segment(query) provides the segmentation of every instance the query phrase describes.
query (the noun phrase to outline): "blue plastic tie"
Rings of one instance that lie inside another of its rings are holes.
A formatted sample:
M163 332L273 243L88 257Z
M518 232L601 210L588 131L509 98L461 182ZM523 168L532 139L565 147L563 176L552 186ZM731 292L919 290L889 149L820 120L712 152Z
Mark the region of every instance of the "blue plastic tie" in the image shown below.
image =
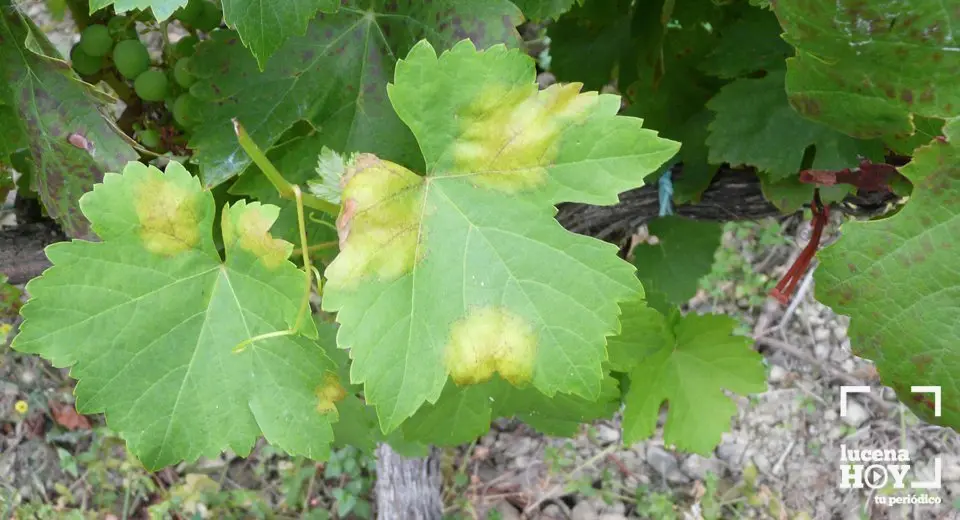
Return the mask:
M673 191L672 176L672 164L660 177L658 181L659 215L661 217L672 215L674 215L672 201Z

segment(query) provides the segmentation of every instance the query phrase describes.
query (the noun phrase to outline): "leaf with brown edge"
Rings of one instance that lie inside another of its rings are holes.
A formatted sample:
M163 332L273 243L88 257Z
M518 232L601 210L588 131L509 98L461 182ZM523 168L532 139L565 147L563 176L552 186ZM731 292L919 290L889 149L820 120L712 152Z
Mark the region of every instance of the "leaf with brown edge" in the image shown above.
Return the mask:
M905 207L889 218L844 224L839 240L819 253L821 263L816 272L816 294L819 300L851 318L849 333L854 354L875 361L883 383L894 388L900 398L923 420L960 430L960 321L956 310L960 307L960 272L957 261L960 233L960 119L954 119L943 129L947 138L939 137L917 150L911 162L899 170L913 185L913 192ZM942 416L935 416L935 406L922 395L911 393L911 386L941 386Z
M78 202L81 196L103 178L104 171L120 171L127 162L138 157L130 142L100 111L104 98L92 86L80 81L38 28L12 5L10 0L0 0L0 78L9 85L0 91L12 97L2 103L15 108L19 128L4 130L22 133L26 136L35 168L34 184L48 214L56 219L67 235L74 237L89 237L89 226L79 209Z

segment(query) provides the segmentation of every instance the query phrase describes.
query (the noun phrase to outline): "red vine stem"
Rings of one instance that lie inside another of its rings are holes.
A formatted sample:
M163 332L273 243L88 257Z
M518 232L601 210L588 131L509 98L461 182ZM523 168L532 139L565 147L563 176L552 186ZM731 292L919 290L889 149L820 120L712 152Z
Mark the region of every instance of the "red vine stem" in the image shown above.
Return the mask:
M793 264L774 289L769 293L782 304L787 305L797 286L805 273L817 251L821 240L823 230L829 217L829 207L822 204L818 189L816 189L811 207L813 214L811 224L813 231L809 241Z

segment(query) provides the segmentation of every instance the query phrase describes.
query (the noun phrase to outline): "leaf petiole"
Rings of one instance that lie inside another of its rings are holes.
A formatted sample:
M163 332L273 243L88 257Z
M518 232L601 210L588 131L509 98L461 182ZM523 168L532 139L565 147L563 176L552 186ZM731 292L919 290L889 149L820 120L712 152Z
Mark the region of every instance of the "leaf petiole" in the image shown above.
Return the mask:
M264 174L277 190L280 196L292 200L297 197L294 191L296 186L287 181L270 161L259 147L252 139L237 119L233 118L232 120L236 136L240 145ZM340 210L339 206L309 194L300 193L302 204L314 209L336 217Z

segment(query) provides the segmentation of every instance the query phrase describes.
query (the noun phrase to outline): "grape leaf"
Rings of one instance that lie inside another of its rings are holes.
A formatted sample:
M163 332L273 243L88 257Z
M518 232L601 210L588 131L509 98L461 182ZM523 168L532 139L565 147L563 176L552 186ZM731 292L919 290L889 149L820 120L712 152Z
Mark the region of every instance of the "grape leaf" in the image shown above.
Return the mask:
M588 0L581 6L577 6L548 26L548 34L550 38L551 71L559 81L575 81L583 83L586 89L599 90L610 82L614 68L621 60L621 53L631 45L630 16L629 11L630 1Z
M736 6L719 6L708 0L672 3L671 23L667 25L661 40L647 39L642 44L647 48L640 53L647 58L642 66L636 69L632 82L627 84L626 95L630 103L625 113L643 118L648 126L659 131L663 137L677 140L682 143L679 158L683 163L682 175L675 178L674 202L679 203L696 201L709 184L717 168L708 164L708 152L706 144L707 126L713 119L713 113L706 109L706 103L724 83L704 73L698 68L709 52L722 42L719 30L735 20L740 8ZM652 55L659 59L652 61L648 58ZM621 75L621 80L626 80L627 76Z
M75 237L86 237L89 231L88 223L78 209L77 200L101 179L105 171L120 169L128 161L138 157L128 139L100 114L99 108L111 99L79 80L38 28L6 0L0 0L0 73L7 85L1 92L12 96L2 104L16 108L16 117L6 121L14 126L4 126L4 135L10 140L20 140L16 134L25 134L35 168L34 185L48 214L57 220L66 234Z
M741 394L766 392L766 377L761 356L751 348L751 342L748 338L732 335L737 322L729 316L693 314L682 317L676 316L666 324L669 335L664 345L663 331L654 336L649 335L649 321L638 321L644 328L626 328L631 321L625 321L621 341L631 341L641 349L645 343L653 341L658 350L645 356L630 372L630 386L625 398L626 407L623 419L623 437L626 445L652 436L656 427L661 406L665 401L670 404L664 431L664 442L680 449L705 455L712 451L720 441L722 432L728 430L730 420L737 410L736 404L725 394L724 390Z
M722 233L722 225L716 222L698 221L676 216L656 218L648 223L649 232L660 239L656 245L644 243L638 245L633 249L634 263L648 299L655 308L664 312L666 308L663 303L677 305L685 303L696 294L700 278L710 273L716 251L720 245Z
M664 318L664 314L649 306L643 300L629 300L621 303L621 333L608 339L608 365L612 370L620 372L628 372L636 366L647 356L673 344L672 332Z
M514 4L519 7L527 19L536 22L544 21L550 19L556 19L561 15L567 12L573 7L575 3L582 6L585 0L513 0Z
M811 203L813 199L815 185L801 182L797 176L773 180L768 173L760 172L758 174L764 198L770 202L785 214L794 212ZM846 184L839 184L831 186L820 186L820 199L825 205L841 201L848 195L855 190L853 186Z
M112 5L116 13L120 14L136 10L142 10L151 9L156 20L161 21L168 19L176 10L188 3L188 0L89 0L90 12L92 14L97 11Z
M332 436L331 425L342 390L331 377L337 369L317 343L303 336L282 336L251 343L238 353L231 352L240 342L257 335L285 330L294 323L304 290L304 274L287 260L293 245L270 237L268 230L279 210L275 207L241 201L223 209L222 229L226 261L221 261L211 232L215 213L212 195L178 163L172 161L164 172L132 161L121 175L111 173L79 202L101 242L74 241L55 244L46 249L53 266L27 285L31 299L21 311L25 320L12 346L19 351L40 354L59 367L71 366L71 376L77 379L77 410L83 414L106 412L109 425L126 439L132 452L150 469L214 454L226 448L247 454L260 434L289 453L318 458L326 456ZM312 321L306 320L300 332L308 336L318 336Z
M199 78L190 93L203 101L201 118L204 122L195 130L190 144L201 167L201 173L207 186L216 186L243 170L250 162L233 135L231 119L236 116L260 147L271 147L290 126L302 120L321 130L322 145L341 153L364 151L415 169L422 166L413 137L391 109L385 89L398 57L403 56L422 36L439 48L446 48L466 37L481 47L503 42L516 47L520 42L515 26L522 19L519 10L506 0L478 2L471 0L448 0L429 2L345 1L335 14L321 14L310 23L305 36L289 38L268 61L263 72L232 31L216 31L209 42L199 44L190 66Z
M780 38L781 28L773 12L755 8L744 11L743 16L723 29L718 42L709 54L705 57L700 65L702 71L721 78L733 79L762 70L767 71L782 69L786 58L792 54L792 47Z
M348 165L343 193L344 206L338 222L342 251L326 271L323 307L339 314L338 346L351 349L353 382L364 382L366 401L376 406L383 431L391 431L426 401L436 403L449 376L460 385L486 381L496 372L515 385L530 384L550 397L560 391L596 400L601 386L605 336L617 333L618 302L642 291L630 265L616 257L616 246L567 232L553 218L559 201L616 204L618 193L642 183L642 178L676 153L677 144L657 137L637 119L616 115L621 104L616 96L579 92L580 85L555 85L538 93L533 60L499 45L480 53L466 40L438 58L432 46L423 40L398 64L396 78L388 90L395 111L416 135L426 163L425 176L365 153Z
M337 329L335 324L323 321L316 315L314 320L319 334L318 342L337 368L335 382L344 389L344 395L336 404L337 420L333 425L334 442L332 446L339 447L350 446L365 452L373 452L379 442L388 442L393 449L406 456L413 457L427 456L427 446L405 439L402 430L399 429L386 435L381 432L374 408L366 405L359 396L362 391L361 386L349 384L349 358L346 352L335 347Z
M881 3L863 2L859 0L777 0L771 2L785 33L783 38L797 48L797 56L787 61L786 87L792 104L802 114L855 137L868 138L893 135L905 136L913 133L911 114L943 118L954 117L960 104L960 49L951 29L960 26L960 11L939 0L897 0ZM897 63L897 73L891 73L889 66Z
M300 241L296 205L294 201L281 197L275 188L256 165L252 166L229 187L229 194L249 196L261 202L271 204L281 208L279 216L271 229L274 236L295 243ZM270 151L268 157L290 183L301 185L316 177L316 154L319 147L318 142L322 139L316 134L292 139ZM314 253L313 258L325 262L331 261L336 251L337 238L332 217L325 214L318 215L306 208L306 230L308 242Z
M242 41L254 56L262 71L268 58L279 49L287 37L302 36L306 33L308 23L320 12L329 13L336 11L340 2L336 0L284 0L279 2L267 0L223 0L223 15L227 26L236 29Z
M914 184L911 199L901 211L886 219L845 224L840 240L820 252L821 264L815 275L818 298L838 312L851 317L850 334L854 354L875 361L884 384L891 386L916 414L927 421L960 429L960 349L956 339L960 334L956 311L960 306L960 278L955 251L960 231L960 120L954 118L944 129L946 139L938 138L917 150L911 162L899 170ZM942 417L934 418L932 396L909 392L912 385L938 385L942 387Z
M725 87L706 105L717 114L710 126L707 144L710 149L709 160L714 163L747 164L769 173L773 181L798 174L806 148L811 145L815 147L815 154L811 168L830 170L859 166L859 156L882 160L883 148L879 141L863 141L850 137L819 123L804 118L789 105L784 88L784 70L771 72L762 79L738 79Z
M531 387L517 388L498 377L481 384L459 387L451 381L447 382L437 403L424 405L411 417L405 421L400 429L406 438L432 444L453 446L470 442L488 432L493 417L517 417L545 435L569 436L575 433L580 424L605 417L611 417L620 406L620 395L616 380L608 376L603 379L598 400L589 400L567 394L559 393L549 397Z

